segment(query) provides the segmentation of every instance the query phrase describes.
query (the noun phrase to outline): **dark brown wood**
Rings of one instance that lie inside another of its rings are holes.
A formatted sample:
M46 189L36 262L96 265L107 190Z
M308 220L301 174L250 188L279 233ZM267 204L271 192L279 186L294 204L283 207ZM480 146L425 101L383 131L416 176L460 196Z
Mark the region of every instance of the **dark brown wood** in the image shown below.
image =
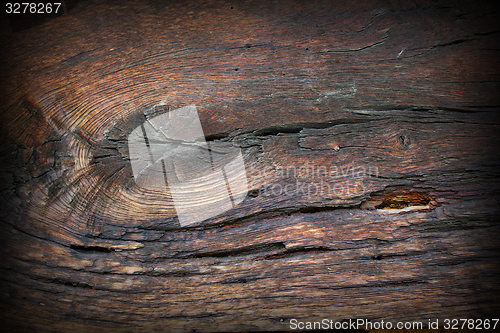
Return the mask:
M124 3L82 0L68 13L34 28L2 32L0 104L2 144L0 154L1 213L0 313L8 330L32 332L81 331L239 331L290 330L290 319L305 321L367 318L373 321L422 321L451 318L498 319L500 287L498 277L500 124L499 120L498 15L493 2L360 2L347 1L191 2L131 1ZM242 150L250 192L237 208L195 225L180 227L169 191L144 190L134 183L126 137L142 122L145 116L195 104L208 142L225 142Z

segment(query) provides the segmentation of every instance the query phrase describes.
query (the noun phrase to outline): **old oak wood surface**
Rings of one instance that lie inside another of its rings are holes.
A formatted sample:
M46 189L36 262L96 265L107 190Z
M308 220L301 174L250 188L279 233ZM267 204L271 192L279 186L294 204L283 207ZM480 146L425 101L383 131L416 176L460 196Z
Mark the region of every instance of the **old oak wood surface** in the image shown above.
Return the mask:
M496 113L500 104L498 56L500 51L498 16L493 2L250 1L246 2L200 1L128 1L81 1L67 13L44 24L12 33L7 24L2 35L1 97L1 316L6 329L30 332L84 331L218 331L287 330L292 318L305 321L366 318L375 321L423 321L451 318L498 318L499 306L499 120ZM195 104L208 142L227 142L242 150L250 192L237 208L193 226L180 227L169 192L143 189L134 183L126 137L144 120L144 114L174 109Z

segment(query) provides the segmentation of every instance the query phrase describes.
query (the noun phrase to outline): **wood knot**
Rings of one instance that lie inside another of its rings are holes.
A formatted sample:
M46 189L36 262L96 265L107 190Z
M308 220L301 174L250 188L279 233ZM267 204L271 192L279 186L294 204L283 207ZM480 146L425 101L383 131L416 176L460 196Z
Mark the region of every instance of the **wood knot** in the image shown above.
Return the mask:
M401 146L405 147L405 148L410 146L411 144L411 140L409 136L405 134L398 136L398 139Z
M383 202L376 206L375 208L380 209L400 209L405 208L411 206L427 206L431 201L431 197L425 193L417 192L408 192L402 193L392 195L384 199Z

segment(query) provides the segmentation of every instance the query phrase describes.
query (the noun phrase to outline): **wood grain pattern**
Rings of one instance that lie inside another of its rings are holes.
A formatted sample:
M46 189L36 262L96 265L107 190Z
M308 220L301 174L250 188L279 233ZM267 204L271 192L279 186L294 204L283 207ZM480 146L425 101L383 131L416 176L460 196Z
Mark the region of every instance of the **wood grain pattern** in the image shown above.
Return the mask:
M24 31L2 33L0 99L2 145L0 153L1 214L0 311L7 329L26 332L93 331L135 332L144 331L225 331L288 330L290 319L306 320L367 318L371 320L412 321L452 318L493 318L500 312L498 273L500 125L499 117L498 14L493 2L371 2L355 1L183 2L82 0L65 15ZM143 188L134 183L126 137L148 116L195 104L208 142L221 143L242 149L250 192L237 208L192 226L180 227L169 192Z

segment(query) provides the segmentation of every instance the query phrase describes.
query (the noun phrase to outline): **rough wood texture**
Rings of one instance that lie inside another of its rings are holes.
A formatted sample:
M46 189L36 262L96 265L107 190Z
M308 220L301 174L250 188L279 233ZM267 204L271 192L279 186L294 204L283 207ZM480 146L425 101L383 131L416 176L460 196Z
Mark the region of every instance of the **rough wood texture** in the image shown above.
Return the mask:
M499 27L494 2L356 2L349 1L191 2L130 1L125 4L99 0L81 1L69 13L37 27L2 35L1 130L1 314L7 329L23 331L205 331L288 330L289 320L352 319L423 321L450 318L491 318L499 315L499 153ZM159 103L171 109L196 104L207 140L229 142L243 151L250 191L245 201L233 210L194 226L180 228L169 193L142 189L134 184L126 138Z

